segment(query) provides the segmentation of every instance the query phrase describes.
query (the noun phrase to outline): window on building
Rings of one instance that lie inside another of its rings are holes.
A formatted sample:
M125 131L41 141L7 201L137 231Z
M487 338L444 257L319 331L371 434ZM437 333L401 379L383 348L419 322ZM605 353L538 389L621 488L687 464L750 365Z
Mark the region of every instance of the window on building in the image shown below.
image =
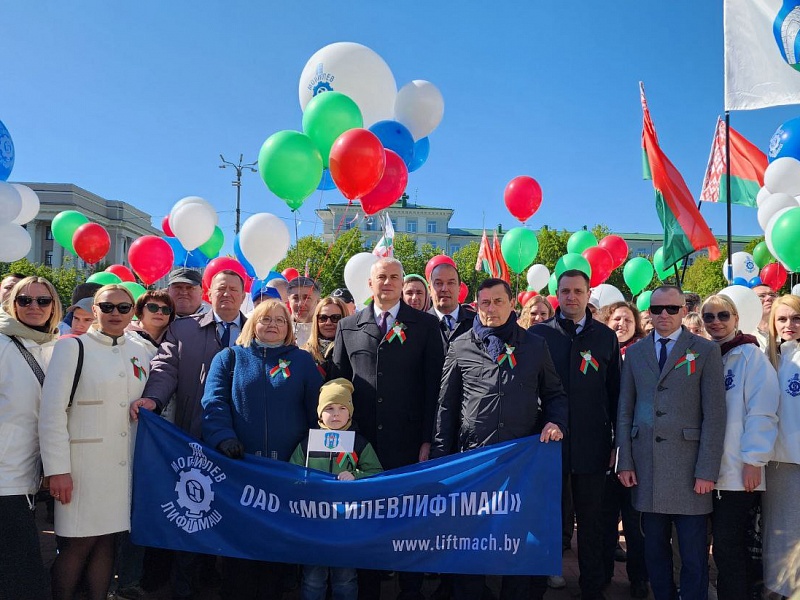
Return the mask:
M409 233L417 233L417 220L415 219L407 219L406 224L406 232Z
M461 246L458 244L451 244L450 246L450 250L451 254L455 254L457 252L461 249Z
M398 227L397 220L395 217L391 217L393 218L390 218L392 225L393 229L396 231Z
M351 229L352 227L352 222L348 221L345 221L343 224L342 229L345 231L347 231Z
M48 226L46 229L46 240L47 240L51 241L54 240L51 227Z
M431 220L427 221L427 233L432 234L437 232L437 225L436 221L429 221Z
M52 262L53 256L53 252L46 252L44 262L45 266L51 267L53 266ZM49 233L49 229L48 227L48 231Z

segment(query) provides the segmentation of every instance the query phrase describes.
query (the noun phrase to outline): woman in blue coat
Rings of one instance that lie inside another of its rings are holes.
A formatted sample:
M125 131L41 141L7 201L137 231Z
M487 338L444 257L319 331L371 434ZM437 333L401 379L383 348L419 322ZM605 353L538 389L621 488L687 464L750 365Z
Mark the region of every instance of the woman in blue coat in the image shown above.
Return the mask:
M231 458L242 458L246 453L287 461L298 444L317 423L316 410L322 379L311 355L296 346L289 314L285 305L274 299L260 303L243 328L235 347L220 351L212 361L202 401L203 409L202 433L204 441ZM226 562L226 571L222 592L223 598L240 599L277 597L281 588L282 567L278 564L228 558Z

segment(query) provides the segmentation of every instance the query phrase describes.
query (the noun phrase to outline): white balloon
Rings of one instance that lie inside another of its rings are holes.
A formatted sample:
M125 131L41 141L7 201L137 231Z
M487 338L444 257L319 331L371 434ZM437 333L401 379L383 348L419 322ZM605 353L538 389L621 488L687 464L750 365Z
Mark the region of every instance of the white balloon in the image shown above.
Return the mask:
M11 222L18 217L22 208L22 199L17 189L11 184L0 181L0 222Z
M360 44L349 42L337 42L324 47L311 56L301 74L298 88L300 105L303 110L313 96L328 91L337 91L350 97L361 109L365 129L379 120L393 120L395 101L397 91L395 79L389 67L379 55L369 48Z
M590 290L590 297L597 299L600 308L618 302L625 301L624 295L622 293L619 289L612 285L603 283L595 287Z
M795 285L791 288L791 294L793 295L800 296L800 283Z
M0 262L10 263L25 257L30 251L32 243L30 236L27 230L20 225L8 222L4 223L0 223Z
M172 217L179 209L188 204L197 204L205 207L208 212L213 215L214 225L218 225L218 215L215 209L208 201L201 197L197 196L187 196L175 203L171 209L169 219L171 228Z
M752 255L746 252L737 252L732 254L732 265L733 263L732 275L733 279L739 277L749 281L758 275L759 269L754 260ZM733 280L728 280L728 261L726 258L722 267L723 275L729 282Z
M528 269L526 279L527 277L528 286L537 291L537 292L548 286L550 277L550 271L545 265L539 264L535 264Z
M718 293L728 297L733 301L739 315L739 328L743 333L750 334L755 332L762 316L762 305L760 300L755 292L747 286L739 285L733 285L723 289Z
M764 185L774 193L785 193L793 196L800 195L800 161L792 157L782 157L775 160L767 166L764 176Z
M10 184L16 189L20 196L22 201L22 207L17 217L12 222L19 225L23 225L29 222L36 217L40 209L40 201L37 194L33 190L26 186L19 184Z
M258 213L249 217L244 223L239 234L239 245L244 256L251 264L256 272L256 276L262 279L267 276L271 269L286 256L290 245L290 233L283 220L271 213Z
M369 252L363 252L353 255L347 262L344 269L344 278L346 286L353 296L356 306L363 306L372 295L372 291L369 286L370 271L372 266L378 259L378 257Z
M762 202L773 193L766 186L762 186L759 190L756 199L757 207L760 207Z
M795 207L799 205L795 197L784 193L775 193L764 199L758 208L758 212L757 216L759 224L762 229L766 229L767 224L773 215L783 208Z
M394 116L395 120L406 126L416 141L427 136L436 129L443 117L444 111L444 100L442 94L434 84L424 80L415 80L406 84L398 91L394 107Z
M793 207L789 207L778 210L771 218L767 224L765 228L765 241L769 250L773 257L777 256L774 247L772 243L772 231L776 222L777 222L778 218L784 214L788 211L792 210Z
M189 251L194 250L211 238L215 229L215 220L204 204L190 203L180 207L170 215L169 222L171 229L184 248Z

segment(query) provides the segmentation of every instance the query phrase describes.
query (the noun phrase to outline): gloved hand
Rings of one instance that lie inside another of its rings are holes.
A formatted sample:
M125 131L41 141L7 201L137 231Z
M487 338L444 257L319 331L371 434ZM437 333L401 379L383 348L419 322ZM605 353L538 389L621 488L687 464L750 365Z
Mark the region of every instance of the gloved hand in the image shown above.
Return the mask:
M222 441L218 444L217 449L226 456L233 459L241 459L244 455L244 447L238 439L234 438L230 438Z

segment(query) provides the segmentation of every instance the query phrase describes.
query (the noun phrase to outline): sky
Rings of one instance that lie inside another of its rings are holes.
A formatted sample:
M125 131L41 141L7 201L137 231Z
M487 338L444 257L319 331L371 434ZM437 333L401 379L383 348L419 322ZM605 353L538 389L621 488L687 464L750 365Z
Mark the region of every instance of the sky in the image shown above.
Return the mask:
M230 252L236 199L232 169L219 170L220 159L255 161L263 141L277 131L302 128L297 82L307 61L318 49L337 41L354 41L370 47L388 63L399 87L416 78L436 84L446 101L442 124L430 135L431 155L421 169L410 174L407 193L417 204L455 208L450 227L472 228L520 225L503 206L503 189L514 176L530 175L543 187L544 203L526 225L571 230L600 223L619 233L650 233L660 231L651 182L641 180L641 110L637 83L643 80L661 146L682 173L695 197L699 195L717 117L723 110L723 55L722 0L618 0L614 2L519 0L492 3L409 0L403 3L366 1L140 0L125 3L102 0L0 0L0 28L5 58L0 73L0 117L15 140L16 164L9 180L75 184L108 199L123 200L152 214L156 225L176 201L197 194L216 206ZM312 194L295 214L271 193L256 173L245 172L242 182L242 218L257 212L275 213L302 236L322 232L313 209L344 199L335 191ZM731 126L764 150L777 126L800 113L800 106L731 113ZM734 235L760 234L755 209L733 206ZM716 234L725 232L725 206L704 204L702 212Z

